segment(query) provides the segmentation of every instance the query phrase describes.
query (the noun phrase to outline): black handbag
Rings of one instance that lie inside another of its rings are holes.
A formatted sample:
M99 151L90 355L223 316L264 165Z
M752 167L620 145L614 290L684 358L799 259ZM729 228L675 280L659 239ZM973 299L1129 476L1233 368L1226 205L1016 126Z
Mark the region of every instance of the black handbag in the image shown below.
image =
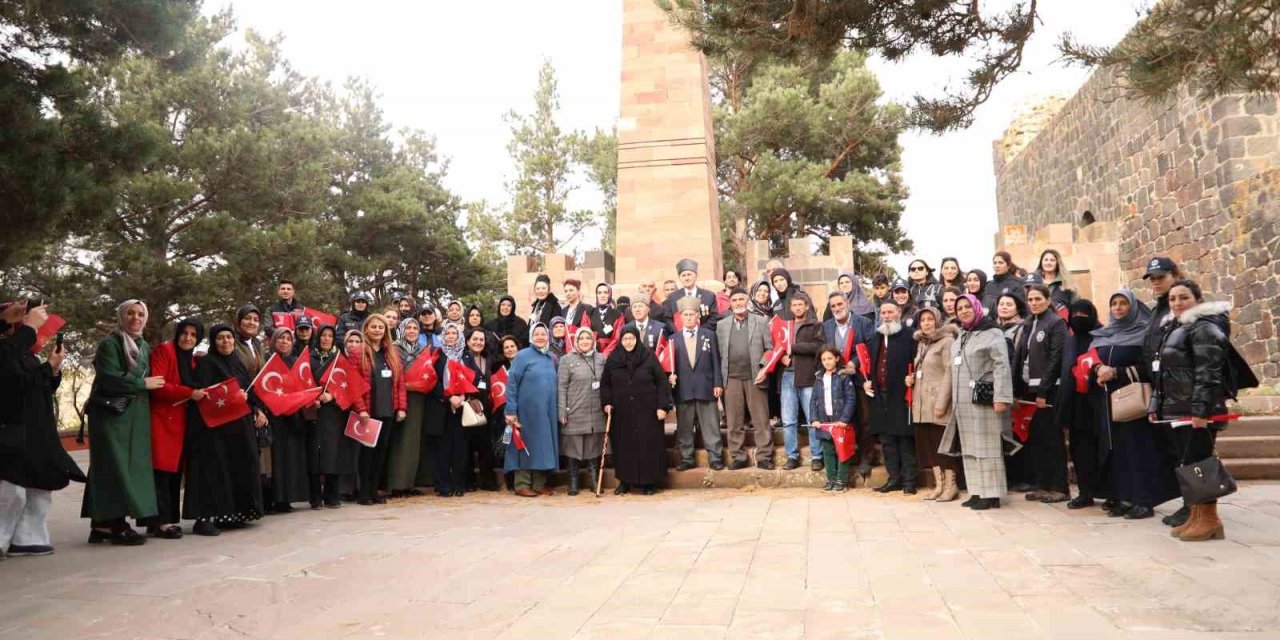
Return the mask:
M120 416L127 410L131 400L131 396L109 396L94 394L89 399L90 406L100 408L112 415Z
M994 385L993 374L985 374L982 379L974 380L970 366L967 358L964 357L964 348L969 336L967 334L960 345L960 357L964 359L966 369L969 374L971 382L971 402L976 405L991 406L994 404Z
M1197 462L1179 466L1175 471L1182 495L1187 504L1196 505L1208 503L1236 492L1238 488L1235 480L1214 454ZM1191 440L1189 437L1183 455L1184 460L1189 449ZM1188 426L1182 428L1193 428Z

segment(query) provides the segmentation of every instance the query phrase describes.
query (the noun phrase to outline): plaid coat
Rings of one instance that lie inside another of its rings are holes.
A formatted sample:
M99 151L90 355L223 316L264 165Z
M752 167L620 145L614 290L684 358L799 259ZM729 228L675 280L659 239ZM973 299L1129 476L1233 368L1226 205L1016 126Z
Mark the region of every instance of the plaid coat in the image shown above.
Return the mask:
M1012 403L1014 399L1007 344L1002 332L995 327L979 331L963 331L953 344L951 350L953 415L944 432L939 452L944 454L954 451L957 437L962 455L980 458L1001 458L1001 435L1011 429L1010 417L1007 411L998 413L990 406L972 404L970 382L988 376L994 381L994 402ZM955 364L957 357L961 358L959 365Z

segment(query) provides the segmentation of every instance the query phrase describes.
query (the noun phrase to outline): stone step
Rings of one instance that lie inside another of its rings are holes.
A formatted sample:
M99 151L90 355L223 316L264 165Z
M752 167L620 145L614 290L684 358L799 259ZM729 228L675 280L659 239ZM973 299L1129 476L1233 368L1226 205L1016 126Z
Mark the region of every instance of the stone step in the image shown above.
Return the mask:
M767 471L753 467L735 471L724 470L714 471L702 465L694 469L683 471L668 470L666 488L681 489L714 488L746 488L750 487L771 488L820 488L826 484L825 472L813 472L807 466L791 471L785 471L777 468ZM874 487L882 485L888 480L884 467L877 467L872 470L865 487ZM609 492L618 485L612 468L607 468L604 474L602 487ZM566 472L555 473L557 490L563 491L568 482ZM852 473L851 478L859 489L865 486ZM582 476L585 481L585 471ZM584 492L588 491L584 485Z
M1280 458L1280 435L1243 436L1231 434L1230 430L1218 438L1216 445L1218 455L1224 459L1247 459Z
M1235 458L1233 459L1224 459L1224 464L1233 477L1239 480L1280 480L1280 458Z
M674 424L667 424L665 432L667 447L674 447L676 443L675 435L676 429ZM783 429L779 426L772 429L773 433L773 442L775 446L782 446L785 442L785 437ZM799 427L797 430L797 438L802 446L808 444L808 431L807 427ZM748 447L754 447L755 445L753 432L748 428L745 438ZM722 442L728 443L728 432L726 428L720 428ZM700 447L702 443L700 436L697 436L697 442Z
M1223 435L1238 436L1280 436L1280 416L1245 416L1231 424Z

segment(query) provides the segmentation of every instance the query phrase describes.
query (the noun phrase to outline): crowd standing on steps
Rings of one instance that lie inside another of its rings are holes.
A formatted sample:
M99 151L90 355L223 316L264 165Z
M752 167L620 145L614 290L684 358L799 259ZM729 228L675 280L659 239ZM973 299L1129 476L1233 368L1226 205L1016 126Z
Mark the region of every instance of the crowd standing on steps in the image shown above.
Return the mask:
M696 261L679 260L673 281L644 280L632 295L616 295L610 283L594 283L583 300L583 282L536 277L526 318L511 294L497 299L495 317L486 321L481 304L446 298L435 304L399 294L379 312L369 292L352 293L349 308L335 317L302 305L293 281L281 280L271 305L243 304L227 324L183 317L171 329L172 338L152 346L143 335L150 312L143 300L124 300L93 358L94 382L86 403L90 471L85 475L61 445L53 406L63 363L62 340L42 333L51 315L41 300L0 304L0 549L6 557L52 554L46 521L53 493L73 482L86 483L82 508L91 543L133 545L184 538L183 520L197 536L215 536L306 505L313 509L374 505L433 492L444 499L504 487L524 499L553 495L563 470L569 495L597 492L603 464L612 462L615 495L657 493L667 482L669 469L724 471L825 472L825 491L924 492L923 499L984 510L1001 508L1011 493L1070 509L1101 508L1112 517L1141 521L1180 495L1184 504L1162 522L1184 542L1225 538L1215 494L1178 481L1183 469L1215 473L1214 440L1233 418L1225 403L1258 381L1231 344L1230 303L1205 292L1168 257L1151 258L1145 274L1155 298L1148 302L1121 288L1100 306L1075 292L1062 255L1047 249L1030 272L1019 268L1005 251L992 256L991 275L944 257L937 272L923 258L910 261L908 279L840 272L819 318L815 302L775 260L758 276L730 268L714 290L700 286ZM665 421L675 412L676 460L667 451ZM888 479L872 487L871 471L882 462ZM1068 464L1078 480L1073 497Z

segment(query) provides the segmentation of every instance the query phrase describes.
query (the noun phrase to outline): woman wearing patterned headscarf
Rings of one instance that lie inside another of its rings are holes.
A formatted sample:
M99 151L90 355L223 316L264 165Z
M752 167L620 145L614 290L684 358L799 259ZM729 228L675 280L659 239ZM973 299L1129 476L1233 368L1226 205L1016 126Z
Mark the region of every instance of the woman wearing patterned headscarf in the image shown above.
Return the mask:
M942 438L938 453L962 456L966 481L970 497L963 505L978 510L999 508L1001 499L1007 492L1005 471L1002 456L1002 441L1009 430L1008 410L1013 400L1012 377L1004 335L986 315L979 299L971 294L966 294L956 301L956 313L962 330L951 349L953 413ZM992 404L974 401L974 384L980 381L992 382L994 388Z
M146 539L126 523L126 517L133 517L141 526L151 524L158 513L152 467L149 398L148 392L164 386L165 378L150 375L150 347L142 336L148 317L148 309L141 300L130 299L117 306L117 328L99 343L94 358L95 377L88 408L88 423L90 442L90 467L81 516L91 519L90 543L108 542L129 546L144 544Z

